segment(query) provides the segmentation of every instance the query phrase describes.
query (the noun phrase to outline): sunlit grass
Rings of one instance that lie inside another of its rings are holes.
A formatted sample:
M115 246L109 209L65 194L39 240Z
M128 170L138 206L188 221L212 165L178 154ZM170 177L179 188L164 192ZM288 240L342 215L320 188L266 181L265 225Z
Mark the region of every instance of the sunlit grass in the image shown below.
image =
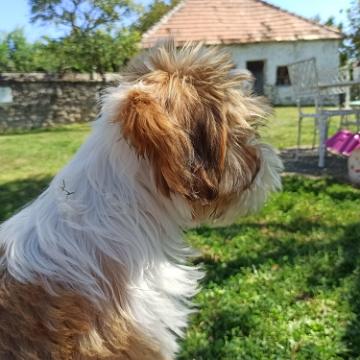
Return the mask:
M28 133L10 134L5 134L0 136L0 184L17 179L37 178L41 177L52 176L68 161L70 156L73 155L89 133L89 124L74 124L49 130L42 130L32 131Z

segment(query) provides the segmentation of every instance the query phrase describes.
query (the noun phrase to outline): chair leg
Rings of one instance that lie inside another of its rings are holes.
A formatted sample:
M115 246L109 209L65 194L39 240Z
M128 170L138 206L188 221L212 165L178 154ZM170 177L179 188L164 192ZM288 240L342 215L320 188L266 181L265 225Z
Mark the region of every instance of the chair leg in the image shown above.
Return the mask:
M344 117L346 116L342 115L340 117L339 130L341 130L343 128L344 124Z
M298 127L297 140L296 157L295 157L297 161L299 159L300 151L301 139L302 121L303 120L301 116L298 119Z
M322 169L325 165L326 151L326 145L325 145L327 130L327 123L328 119L326 116L322 115L320 118L319 123L319 155L318 166Z
M318 122L316 118L314 120L313 140L312 141L312 151L315 148L317 135Z
M325 142L328 138L329 130L331 121L331 117L329 117L326 122L325 125Z

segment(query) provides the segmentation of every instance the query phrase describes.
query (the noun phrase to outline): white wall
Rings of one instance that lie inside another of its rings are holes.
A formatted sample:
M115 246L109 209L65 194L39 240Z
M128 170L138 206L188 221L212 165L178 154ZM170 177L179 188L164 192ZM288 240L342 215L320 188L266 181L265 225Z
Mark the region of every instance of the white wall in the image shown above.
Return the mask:
M246 69L246 62L261 60L265 61L264 75L265 77L265 90L273 102L277 104L285 104L294 103L293 93L290 86L276 86L276 71L278 66L283 66L298 61L310 58L315 56L319 75L320 81L326 82L326 78L330 72L336 72L339 66L339 52L338 54L339 42L336 40L318 40L314 41L280 42L237 45L229 45L224 47L232 53L234 61L239 69Z
M353 67L353 79L356 80L360 80L360 64L355 64Z

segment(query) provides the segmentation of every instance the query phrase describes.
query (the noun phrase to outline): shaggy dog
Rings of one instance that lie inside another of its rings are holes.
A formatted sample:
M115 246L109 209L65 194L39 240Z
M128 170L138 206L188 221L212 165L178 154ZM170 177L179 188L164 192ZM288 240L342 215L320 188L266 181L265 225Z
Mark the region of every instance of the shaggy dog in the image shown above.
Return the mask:
M187 263L192 252L182 240L182 230L206 223L222 225L261 207L270 192L280 188L281 163L271 147L261 144L257 129L267 115L267 108L262 101L240 90L247 76L234 72L230 56L218 50L189 45L179 49L170 43L158 47L133 63L123 77L121 85L112 89L103 97L101 113L89 138L66 167L55 177L48 188L34 201L2 225L0 232L1 246L0 317L0 359L107 359L158 360L173 359L178 349L177 337L182 336L191 308L189 300L197 291L197 282L201 277L201 271Z

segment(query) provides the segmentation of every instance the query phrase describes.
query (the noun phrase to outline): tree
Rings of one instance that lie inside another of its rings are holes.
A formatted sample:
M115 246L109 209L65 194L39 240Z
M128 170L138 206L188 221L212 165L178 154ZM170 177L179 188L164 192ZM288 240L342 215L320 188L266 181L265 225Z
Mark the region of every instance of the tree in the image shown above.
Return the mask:
M61 25L65 31L64 36L56 40L46 39L47 46L45 51L53 58L55 68L61 72L68 70L82 72L99 72L118 71L136 52L140 37L138 32L134 30L130 31L120 25L123 19L139 10L134 4L132 0L29 0L32 15L31 21L46 24L54 24Z
M350 58L360 58L360 0L353 0L350 9L348 9L349 31L348 37L347 52Z
M30 44L28 42L26 38L22 29L16 29L8 34L7 38L7 42L9 51L9 55L10 65L13 70L26 72L32 70L33 64L34 47Z
M335 17L333 16L328 17L328 19L324 21L321 18L319 14L317 14L311 18L309 19L320 24L321 25L337 28L340 30L342 30L343 25L341 23L337 24L336 21Z
M138 32L131 32L124 30L117 32L113 35L101 30L97 30L89 35L85 35L81 33L66 37L60 41L48 40L47 48L47 52L51 55L55 57L56 68L58 72L70 71L81 72L97 72L101 73L110 72L118 72L137 51L140 38Z
M39 52L41 48L40 42L30 43L27 40L22 29L16 29L8 33L3 34L0 39L0 71L15 71L26 72L38 70L42 70L37 62Z
M139 18L134 27L137 30L142 33L146 32L146 31L163 17L167 13L178 4L180 0L172 0L168 2L160 0L155 0L149 7L147 11Z
M341 23L337 23L335 18L334 16L330 16L327 20L323 21L321 19L320 15L318 14L311 18L311 20L316 22L322 25L328 26L333 28L337 28L340 32L343 32L343 24ZM345 65L348 59L348 46L346 42L346 37L340 41L339 47L340 59L340 63L341 65Z
M141 16L137 18L131 16L139 13L140 8L134 5L133 0L28 0L31 8L31 21L51 25L56 24L61 26L64 30L63 36L56 39L45 37L34 43L29 43L22 30L17 29L7 34L0 34L0 71L35 71L58 72L62 73L66 71L85 72L97 72L102 73L119 71L138 50L138 46L142 33L148 29L165 14L178 4L179 0L155 0ZM132 26L130 20L136 23Z
M102 29L110 30L125 17L130 15L138 9L134 4L132 0L29 0L31 12L31 22L38 22L44 24L54 24L62 26L65 30L67 35L77 33L87 34Z
M6 39L8 34L4 33L0 35L0 72L8 70L10 62L9 55L9 49L8 44Z

